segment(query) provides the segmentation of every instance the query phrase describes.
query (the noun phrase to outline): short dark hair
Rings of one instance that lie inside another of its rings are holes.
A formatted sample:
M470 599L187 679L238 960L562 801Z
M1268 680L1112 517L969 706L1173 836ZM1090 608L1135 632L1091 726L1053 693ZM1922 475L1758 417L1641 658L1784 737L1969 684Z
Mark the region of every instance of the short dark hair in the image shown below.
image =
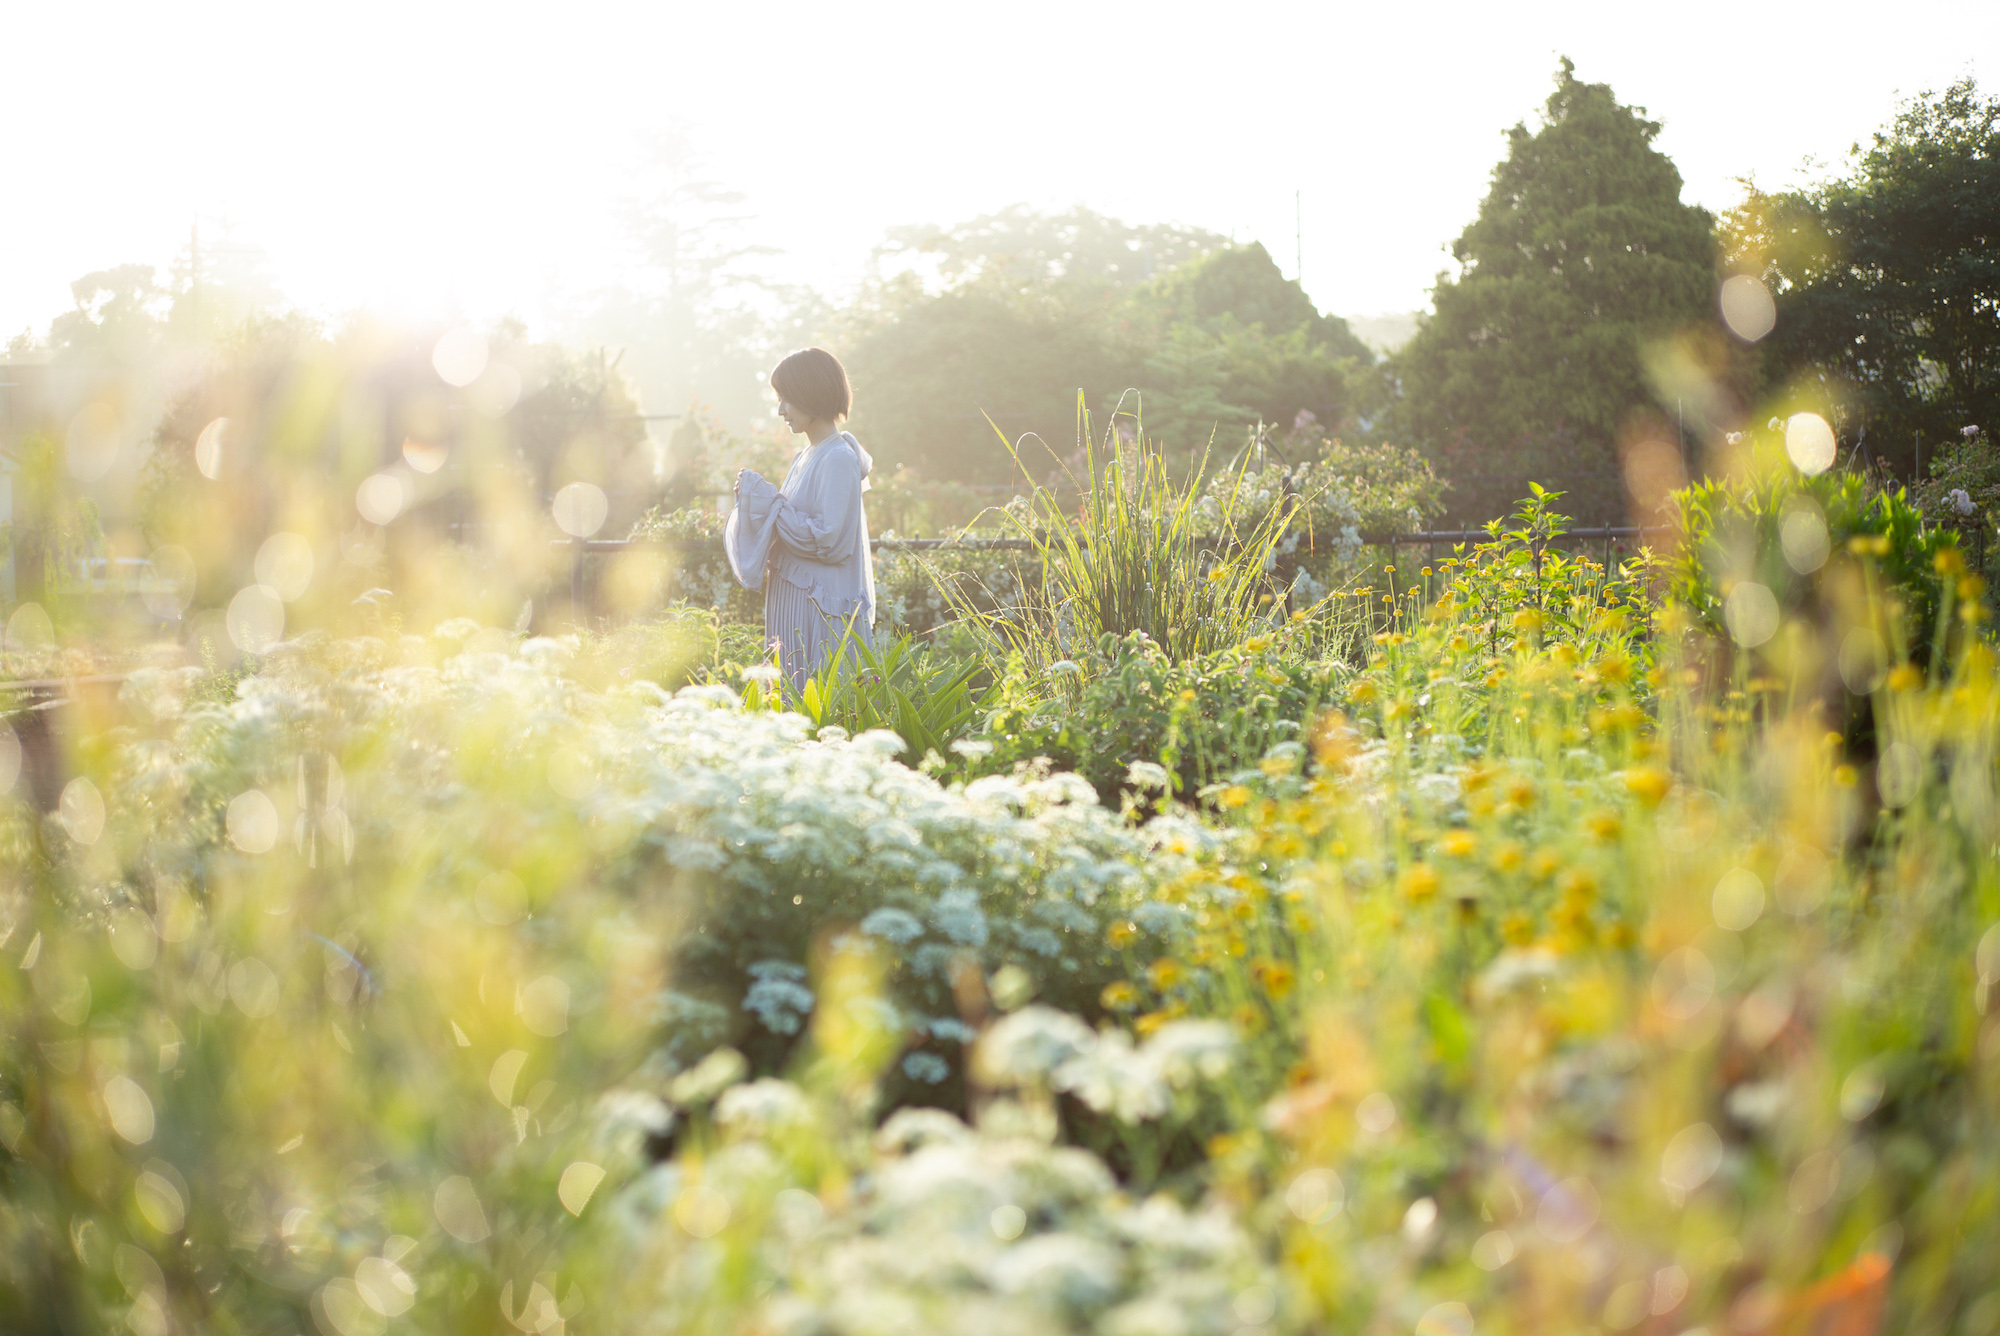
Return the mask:
M852 408L852 391L844 367L832 353L822 348L813 347L791 353L782 360L771 374L769 383L781 399L818 417L831 421L848 416Z

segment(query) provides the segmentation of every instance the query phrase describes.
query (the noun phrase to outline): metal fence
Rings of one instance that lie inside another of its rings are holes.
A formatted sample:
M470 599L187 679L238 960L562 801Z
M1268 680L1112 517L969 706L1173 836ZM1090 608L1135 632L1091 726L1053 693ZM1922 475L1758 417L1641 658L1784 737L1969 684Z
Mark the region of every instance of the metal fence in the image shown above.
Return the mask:
M583 608L588 591L586 561L593 554L610 554L635 549L699 550L713 554L723 551L722 539L679 541L669 539L643 540L558 539L554 545L571 549L571 606ZM1547 545L1602 544L1607 566L1619 547L1644 540L1649 534L1667 538L1680 532L1676 526L1578 527L1550 537ZM1492 540L1492 535L1483 528L1361 535L1362 546L1394 549L1423 546L1434 560L1440 549ZM927 539L873 538L869 544L875 551L924 551L946 549L965 551L1031 551L1037 545L1024 538L967 539Z

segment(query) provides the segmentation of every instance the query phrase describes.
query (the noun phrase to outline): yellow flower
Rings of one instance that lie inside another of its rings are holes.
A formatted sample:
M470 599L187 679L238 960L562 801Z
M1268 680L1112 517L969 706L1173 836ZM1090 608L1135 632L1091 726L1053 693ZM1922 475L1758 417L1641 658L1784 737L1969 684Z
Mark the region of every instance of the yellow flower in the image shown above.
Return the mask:
M1544 616L1538 609L1526 608L1516 613L1512 619L1512 625L1516 631L1525 634L1533 634L1541 630L1545 620Z
M1888 674L1887 683L1890 690L1900 692L1911 690L1922 684L1923 678L1921 671L1908 663L1898 665Z
M1833 780L1836 785L1846 788L1854 788L1858 781L1858 775L1854 766L1844 764L1836 767L1833 773Z
M1115 949L1123 949L1138 937L1138 927L1133 921L1125 920L1112 923L1106 930L1108 944Z
M1532 921L1526 914L1517 911L1509 914L1502 920L1501 931L1504 940L1509 944L1515 946L1526 946L1534 939L1534 929Z
M1414 901L1422 902L1435 896L1440 886L1440 876L1428 863L1417 862L1405 869L1399 878L1399 887L1405 896Z
M1289 965L1279 961L1263 960L1252 964L1251 975L1258 980L1267 994L1275 1001L1281 1000L1291 992L1295 982L1295 973Z
M1525 856L1524 851L1519 843L1510 840L1502 843L1495 849L1492 860L1493 868L1502 873L1510 873L1519 868Z
M1617 813L1607 810L1597 810L1584 817L1584 826L1596 840L1605 843L1615 840L1622 832L1622 823Z
M1249 801L1252 795L1250 790L1242 785L1231 785L1223 790L1218 796L1218 805L1225 810L1233 810L1241 807Z
M1562 862L1559 854L1552 850L1544 849L1536 852L1529 864L1529 874L1539 881L1547 879L1560 869Z
M1180 962L1170 957L1162 957L1155 960L1147 970L1148 979L1155 989L1163 992L1171 989L1186 979L1186 971Z
M1139 997L1137 990L1129 981L1119 980L1107 985L1100 994L1100 1002L1108 1010L1119 1012L1129 1011L1136 1007Z
M1477 850L1477 837L1470 830L1456 829L1447 833L1441 842L1442 849L1449 856L1462 858L1469 857Z
M1536 798L1536 791L1532 781L1524 777L1516 777L1509 784L1507 790L1507 799L1515 808L1524 810L1534 805Z
M1933 559L1934 568L1939 575L1954 576L1964 571L1963 555L1954 547L1945 547L1936 552Z
M1375 699L1379 693L1377 686L1372 679L1364 678L1354 683L1349 692L1350 699L1357 704L1364 704Z
M1595 875L1586 868L1574 868L1564 872L1557 882L1557 888L1564 898L1565 903L1576 905L1585 905L1595 898L1598 889Z
M1624 780L1627 790L1642 803L1648 807L1655 806L1662 801L1672 786L1672 779L1666 772L1656 767L1647 766L1627 771Z

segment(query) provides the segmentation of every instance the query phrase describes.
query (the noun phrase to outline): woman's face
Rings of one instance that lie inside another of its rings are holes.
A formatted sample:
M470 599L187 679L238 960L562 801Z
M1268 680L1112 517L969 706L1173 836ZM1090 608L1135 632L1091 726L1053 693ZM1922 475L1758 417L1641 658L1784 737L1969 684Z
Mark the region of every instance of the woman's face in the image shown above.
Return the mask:
M797 407L781 397L778 408L778 413L792 432L802 434L807 432L808 426L812 419L812 415L804 410Z

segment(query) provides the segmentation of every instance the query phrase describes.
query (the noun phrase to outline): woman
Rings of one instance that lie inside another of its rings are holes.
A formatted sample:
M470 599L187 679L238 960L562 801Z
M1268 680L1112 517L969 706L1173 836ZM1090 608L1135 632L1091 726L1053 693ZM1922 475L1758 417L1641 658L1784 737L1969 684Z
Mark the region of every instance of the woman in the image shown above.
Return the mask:
M747 587L765 590L765 645L779 654L784 676L795 692L826 663L847 636L868 644L876 606L867 524L862 499L873 463L868 453L838 424L851 412L852 392L844 369L833 353L812 347L786 356L772 373L769 382L779 398L779 416L808 442L795 458L780 488L748 469L738 473L735 504L726 529L726 545L736 576Z

